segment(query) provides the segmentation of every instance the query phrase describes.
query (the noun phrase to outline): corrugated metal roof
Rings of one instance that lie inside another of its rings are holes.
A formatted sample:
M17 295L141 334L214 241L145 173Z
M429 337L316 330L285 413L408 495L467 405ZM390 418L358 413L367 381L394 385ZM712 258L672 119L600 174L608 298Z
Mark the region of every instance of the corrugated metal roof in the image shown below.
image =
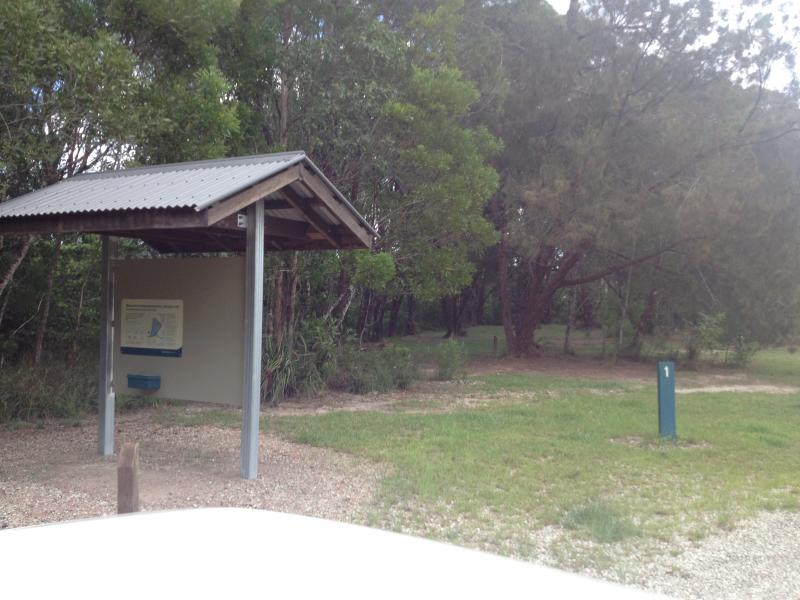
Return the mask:
M122 170L83 174L0 204L0 218L144 209L192 208L199 211L287 168L304 161L318 174L319 170L302 151L132 168ZM338 191L326 180L338 197L354 210Z

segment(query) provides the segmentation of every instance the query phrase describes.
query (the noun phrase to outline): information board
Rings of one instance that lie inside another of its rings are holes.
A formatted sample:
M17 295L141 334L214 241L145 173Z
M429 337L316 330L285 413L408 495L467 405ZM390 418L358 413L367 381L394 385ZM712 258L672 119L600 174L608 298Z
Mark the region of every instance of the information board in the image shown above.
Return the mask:
M146 394L153 398L194 401L241 406L243 384L245 300L245 261L243 256L230 257L121 259L112 262L112 274L114 278L114 322L113 389L118 394ZM152 339L170 331L172 322L175 326L176 334L159 341ZM153 383L158 378L158 387L143 387L142 383ZM136 386L128 385L133 380Z
M171 357L182 357L183 335L183 299L123 299L121 301L121 338L120 351L125 354Z

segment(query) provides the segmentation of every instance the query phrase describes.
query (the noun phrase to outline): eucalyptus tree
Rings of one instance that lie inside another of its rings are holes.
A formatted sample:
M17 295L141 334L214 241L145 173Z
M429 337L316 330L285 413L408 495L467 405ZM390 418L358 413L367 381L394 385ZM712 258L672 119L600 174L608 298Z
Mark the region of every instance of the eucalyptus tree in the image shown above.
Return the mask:
M498 254L498 276L508 348L516 354L534 353L534 333L558 290L623 272L635 275L631 270L673 251L691 252L692 244L714 233L698 225L720 222L698 217L727 202L725 194L709 186L704 190L713 202L697 195L712 160L743 146L761 143L796 127L796 114L785 113L774 122L763 92L764 71L777 61L791 60L791 48L773 39L767 20L754 16L744 29L715 20L712 3L702 0L675 3L652 0L593 0L573 3L566 19L556 15L540 2L494 3L477 11L472 23L504 33L493 59L505 72L504 85L489 118L492 130L504 141L505 152L498 163L503 183L490 211L501 233ZM720 100L725 100L725 111L719 111Z

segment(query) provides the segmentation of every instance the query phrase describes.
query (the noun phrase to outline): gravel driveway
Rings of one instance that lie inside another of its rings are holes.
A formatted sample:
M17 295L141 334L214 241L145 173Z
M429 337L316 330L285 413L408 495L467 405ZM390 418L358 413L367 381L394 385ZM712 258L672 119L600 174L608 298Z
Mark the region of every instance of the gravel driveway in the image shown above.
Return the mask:
M239 430L214 427L163 427L153 423L149 410L118 418L117 443L139 440L141 455L140 493L143 510L154 510L206 506L252 507L354 522L362 522L383 471L376 465L325 449L295 444L262 433L260 445L261 461L258 480L246 481L239 477ZM12 527L110 514L116 511L116 457L105 459L96 456L96 428L92 421L83 426L73 427L49 426L45 429L0 429L0 527Z

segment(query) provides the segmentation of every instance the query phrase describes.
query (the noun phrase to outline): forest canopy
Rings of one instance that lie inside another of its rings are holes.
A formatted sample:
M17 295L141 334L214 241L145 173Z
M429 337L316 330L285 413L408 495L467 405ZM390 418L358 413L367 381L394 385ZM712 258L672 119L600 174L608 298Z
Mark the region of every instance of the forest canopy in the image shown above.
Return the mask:
M797 334L800 299L800 87L796 79L776 90L773 72L794 73L796 32L787 31L777 2L744 2L739 13L705 0L572 0L565 16L540 0L393 0L377 1L321 0L5 0L0 5L0 202L87 171L303 149L381 235L371 252L269 253L266 268L264 397L274 399L319 379L346 343L366 344L432 327L458 337L472 324L502 324L510 354L535 357L539 325L555 321L574 327L602 328L615 354L638 357L646 337L682 334L694 345L711 329L717 342L734 346L788 342ZM99 240L89 234L0 237L0 369L95 364L99 303ZM128 239L121 251L133 257L153 254L145 245Z

